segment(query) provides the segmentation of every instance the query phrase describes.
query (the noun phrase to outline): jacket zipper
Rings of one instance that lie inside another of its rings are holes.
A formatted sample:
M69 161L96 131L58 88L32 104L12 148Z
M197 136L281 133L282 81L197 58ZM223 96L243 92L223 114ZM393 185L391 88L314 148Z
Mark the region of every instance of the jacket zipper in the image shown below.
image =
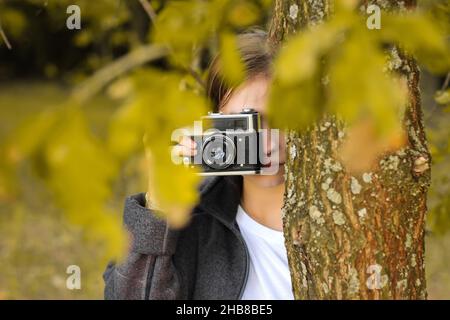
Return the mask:
M247 283L248 282L249 268L250 262L250 258L247 245L246 245L245 241L242 236L239 235L238 237L243 245L246 255L246 267L244 280L241 287L238 297L238 300L241 300L242 297Z
M244 280L241 286L238 296L237 300L241 300L246 285L248 280L249 270L250 261L250 257L246 243L239 230L236 233L236 230L232 227L225 221L217 215L217 211L215 216L214 214L213 216L229 229L239 240L241 243L244 249L246 258L245 261L246 267L244 276Z

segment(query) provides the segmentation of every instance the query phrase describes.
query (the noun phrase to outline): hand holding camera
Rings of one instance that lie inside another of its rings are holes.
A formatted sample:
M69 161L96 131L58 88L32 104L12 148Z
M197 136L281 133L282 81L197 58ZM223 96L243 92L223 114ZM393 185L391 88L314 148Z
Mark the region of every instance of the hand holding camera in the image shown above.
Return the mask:
M261 174L267 160L262 148L263 139L260 114L253 109L249 108L243 108L242 112L233 114L211 113L201 119L201 129L190 135L185 135L180 138L178 145L174 146L173 154L183 157L183 163L192 167L196 166L201 169L200 175L206 176L211 175L248 175Z
M173 147L173 153L181 157L189 157L194 156L197 154L196 143L191 137L187 136L182 136L179 142L176 146Z

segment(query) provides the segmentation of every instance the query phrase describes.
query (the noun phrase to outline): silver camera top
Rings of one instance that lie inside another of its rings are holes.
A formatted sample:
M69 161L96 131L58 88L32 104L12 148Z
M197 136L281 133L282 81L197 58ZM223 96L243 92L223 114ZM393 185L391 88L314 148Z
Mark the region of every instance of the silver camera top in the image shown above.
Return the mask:
M202 119L214 121L217 126L219 122L220 123L224 123L226 122L230 125L229 129L239 129L243 130L248 131L258 130L260 125L260 121L258 112L257 112L252 108L247 107L242 109L241 113L224 114L221 112L208 112L208 116L203 116ZM239 121L245 121L239 126L237 121L233 123L228 121L234 121L232 120ZM243 120L237 120L241 118Z
M240 113L229 114L225 115L222 111L216 112L209 111L207 114L209 115L207 116L215 116L213 115L219 116L217 115L228 116L226 115L234 116L244 114L253 113L257 113L255 109L248 107L244 107Z

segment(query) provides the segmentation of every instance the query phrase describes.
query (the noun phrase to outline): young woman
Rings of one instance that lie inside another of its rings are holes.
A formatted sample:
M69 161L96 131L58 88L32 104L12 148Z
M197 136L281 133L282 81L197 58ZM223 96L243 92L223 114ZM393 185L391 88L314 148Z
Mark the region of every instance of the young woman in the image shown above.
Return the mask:
M283 199L285 146L282 134L278 144L267 139L263 152L272 159L279 158L279 162L270 165L279 165L278 173L271 175L221 176L205 179L199 189L200 200L193 210L189 225L181 230L172 230L165 222L154 215L151 205L146 204L145 194L139 194L129 197L125 202L124 222L132 236L131 248L127 259L119 265L110 262L104 275L106 299L293 299L292 290L282 228L281 208ZM238 36L238 47L247 71L246 81L236 88L228 88L221 76L217 56L212 62L209 71L207 90L216 110L225 113L238 113L245 107L253 108L264 116L267 106L267 92L270 81L273 55L266 43L267 35L264 31L252 30ZM192 155L195 149L191 140L186 138L176 147L181 155Z

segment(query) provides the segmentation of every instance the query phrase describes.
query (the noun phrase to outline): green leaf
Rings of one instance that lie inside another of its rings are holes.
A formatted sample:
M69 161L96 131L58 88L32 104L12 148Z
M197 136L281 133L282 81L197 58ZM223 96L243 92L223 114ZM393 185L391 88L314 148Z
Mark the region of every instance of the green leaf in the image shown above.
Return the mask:
M450 89L446 89L448 90L437 91L434 98L437 103L442 105L446 105L450 104Z
M149 170L149 176L153 178L152 197L157 200L170 224L176 228L187 222L189 210L196 200L198 196L196 187L200 180L193 170L182 165L175 165L172 161L169 147L172 134L175 129L194 125L194 120L199 120L202 115L206 114L209 106L206 99L185 88L183 76L174 72L169 73L148 69L135 73L134 80L135 96L133 104L140 116L132 118L139 118L138 126L143 126L146 138L145 146L153 161Z
M399 80L393 75L386 74L383 70L385 65L385 59L383 53L377 48L376 44L365 31L361 30L360 32L354 32L336 52L331 56L329 64L330 76L328 110L344 118L347 122L351 123L358 119L369 117L373 118L379 133L387 133L398 130L401 120L401 115L406 103L407 93Z
M346 19L346 15L344 16L335 17L330 21L300 33L287 41L287 42L282 48L275 62L275 67L277 79L282 83L291 84L305 80L313 76L317 71L321 63L322 58L328 50L335 45L342 39L342 33L349 24L353 21L350 18Z
M120 108L119 108L112 118L110 124L107 145L110 152L120 159L124 159L142 148L142 138L145 126L143 115L145 114L142 105L127 103Z
M200 47L206 42L216 29L217 25L222 21L224 9L228 1L224 0L215 0L213 1L170 1L167 5L158 15L155 26L151 35L151 41L157 43L168 45L171 49L173 59L173 63L186 66L191 64L195 47Z
M323 112L324 106L321 102L322 89L320 82L316 77L307 81L303 81L292 84L281 84L276 81L272 84L269 94L269 101L268 116L271 128L285 128L301 130L306 129L316 121Z
M410 13L407 15L395 15L384 13L383 18L382 27L378 34L381 40L390 43L398 44L412 54L415 55L419 62L425 65L433 72L446 72L450 67L450 46L446 38L447 37L437 25L429 16L419 13Z
M245 77L245 68L240 54L237 47L236 38L233 34L228 33L224 33L221 35L220 48L220 54L221 74L230 87L234 87L238 85L244 81Z
M100 141L91 134L84 115L79 108L70 106L59 117L58 125L47 139L43 148L48 169L47 183L55 195L57 203L63 208L66 215L70 221L82 227L88 237L94 238L105 243L106 249L106 254L111 257L120 257L125 251L126 241L119 215L108 210L105 204L112 194L112 183L117 174L117 161L107 150Z
M228 21L231 26L242 28L244 27L248 27L253 25L257 25L260 18L260 11L257 5L249 1L245 1L239 0L241 1L234 1L230 7L227 17Z

